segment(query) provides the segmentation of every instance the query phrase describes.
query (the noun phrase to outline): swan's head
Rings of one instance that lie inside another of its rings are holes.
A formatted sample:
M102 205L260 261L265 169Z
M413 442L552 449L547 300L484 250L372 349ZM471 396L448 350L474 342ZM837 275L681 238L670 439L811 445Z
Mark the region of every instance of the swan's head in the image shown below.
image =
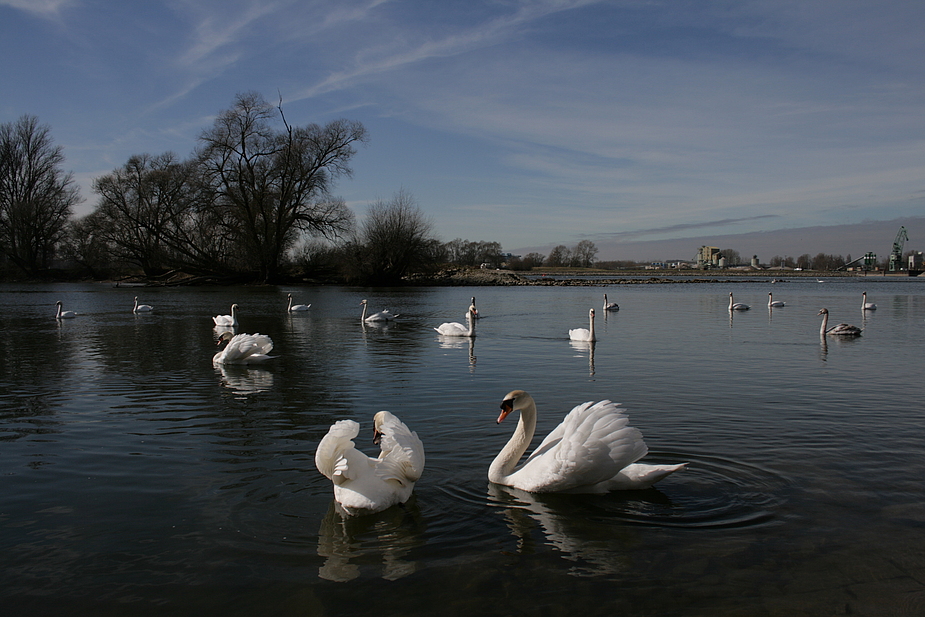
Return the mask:
M362 301L361 299L360 305L367 305L368 303L367 299L363 299Z
M828 313L828 312L827 308L821 308L817 314L818 315L827 315Z
M532 399L529 394L521 390L516 390L507 394L504 398L500 406L501 411L496 423L500 424L512 411L522 409Z
M288 295L287 293L287 297L290 299L292 298L292 294L290 292Z
M373 442L375 445L379 445L383 432L382 427L386 422L395 417L389 411L380 411L375 414L373 419L374 423L374 435Z
M591 308L589 312L589 317L593 318L595 315L595 309Z
M231 305L231 309L234 310L236 310L238 307L239 306L235 303Z
M220 345L227 341L231 340L234 336L234 333L230 331L224 331L219 337L215 345Z
M63 306L63 305L62 301L56 301L56 306Z

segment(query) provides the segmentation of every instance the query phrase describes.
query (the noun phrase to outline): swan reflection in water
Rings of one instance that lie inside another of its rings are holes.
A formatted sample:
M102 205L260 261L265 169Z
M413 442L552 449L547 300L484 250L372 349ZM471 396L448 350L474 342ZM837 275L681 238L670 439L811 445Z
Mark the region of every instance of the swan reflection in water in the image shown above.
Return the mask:
M444 349L448 350L455 349L462 349L468 347L469 354L469 363L470 367L475 368L477 358L474 353L475 337L464 337L442 336L438 337L440 349Z
M613 575L628 572L632 567L632 546L636 533L635 528L623 524L613 516L613 507L605 508L596 516L589 510L595 510L595 504L605 502L615 504L629 517L633 516L634 502L641 510L651 511L653 505L663 508L671 506L669 498L655 488L633 492L632 497L623 494L589 495L536 494L492 483L488 490L489 502L500 507L508 527L516 539L517 554L537 553L543 545L551 547L565 560L574 563L567 572L573 576Z
M243 395L253 394L269 390L273 387L274 381L273 373L264 369L251 368L246 365L234 365L214 364L215 368L220 372L222 385L236 394Z
M347 582L359 577L366 571L372 571L386 580L397 580L415 572L418 566L413 560L405 559L411 550L424 545L423 535L426 527L416 503L416 499L414 495L405 503L375 514L350 518L333 499L328 511L321 523L318 536L318 555L326 559L319 569L319 578L337 582Z
M595 342L574 341L570 341L570 345L579 355L588 354L589 370L589 375L592 376L595 374L595 362L594 358L595 348Z

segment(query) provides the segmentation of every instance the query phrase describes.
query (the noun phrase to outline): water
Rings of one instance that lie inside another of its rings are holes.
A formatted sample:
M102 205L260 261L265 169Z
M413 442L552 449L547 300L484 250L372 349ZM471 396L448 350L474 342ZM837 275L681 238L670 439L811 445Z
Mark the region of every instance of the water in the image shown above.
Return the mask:
M15 615L370 615L723 615L922 614L925 610L925 469L922 390L925 280L872 278L588 287L362 289L356 288L117 288L95 285L0 285L0 321L6 348L0 362L0 601ZM648 462L690 464L649 490L597 496L532 495L487 484L486 468L515 425L494 423L502 396L516 387L531 392L539 405L538 439L577 403L607 398L623 404L649 444ZM344 520L333 510L331 485L314 469L314 448L334 420L351 417L362 424L358 446L372 454L372 414L388 408L419 433L427 452L427 466L410 503L373 516ZM277 358L261 368L211 366L216 336L210 316L226 312L238 302L240 331L271 335ZM431 329L443 321L461 321L474 293L482 316L476 340L444 341ZM598 341L593 349L568 342L567 329L587 326L587 308L601 306L603 292L622 306L618 313L597 315ZM859 340L820 340L818 309L826 306L834 319L865 327ZM397 323L362 327L359 300L403 314ZM287 292L312 310L292 316L285 314ZM728 291L754 308L729 317ZM56 299L80 316L59 323L53 318ZM156 312L137 316L129 311L136 294ZM860 304L865 289L879 310L862 315ZM768 290L789 306L768 312Z

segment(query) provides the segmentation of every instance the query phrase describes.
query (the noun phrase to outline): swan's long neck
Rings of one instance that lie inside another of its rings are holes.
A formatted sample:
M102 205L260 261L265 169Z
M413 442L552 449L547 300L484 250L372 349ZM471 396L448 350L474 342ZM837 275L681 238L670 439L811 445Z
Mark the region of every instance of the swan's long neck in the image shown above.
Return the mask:
M63 305L60 303L58 303L57 306L57 310L56 317L59 319L62 313Z
M467 313L468 327L468 331L467 335L470 337L475 337L475 320L473 312L474 308Z
M529 445L535 433L536 421L536 409L534 401L530 399L526 406L520 409L520 414L517 426L510 440L494 459L489 468L488 475L490 481L496 483L503 484L506 477L511 475L520 459Z
M734 301L733 300L733 296L730 292L729 303L729 309L732 309Z
M595 339L594 317L594 313L590 313L589 318L589 341L594 341Z
M361 321L365 321L365 319L367 315L367 303L364 302L363 305L361 317Z
M820 334L823 335L826 333L828 318L828 313L826 312L827 313L823 313L823 318L822 323L820 329Z
M291 312L292 306L292 298L291 294L289 294L288 299L288 305L287 310L290 310Z

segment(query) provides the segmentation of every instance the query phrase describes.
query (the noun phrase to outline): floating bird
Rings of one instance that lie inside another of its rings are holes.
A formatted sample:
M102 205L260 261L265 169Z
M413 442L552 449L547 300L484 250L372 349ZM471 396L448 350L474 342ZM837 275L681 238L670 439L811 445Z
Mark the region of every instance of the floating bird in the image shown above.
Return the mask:
M730 302L728 307L730 311L735 310L748 310L751 308L749 304L739 303L734 302L733 298L733 294L731 291L729 294Z
M571 341L586 342L596 342L594 323L595 312L593 308L589 310L589 329L582 328L570 329L569 332L569 337Z
M139 304L137 295L134 299L133 313L145 312L149 312L153 311L153 306L145 304Z
M603 493L614 490L645 489L687 464L653 465L636 463L649 452L640 432L627 424L629 420L623 409L607 400L595 403L589 402L574 407L528 458L518 467L518 462L533 438L536 424L536 407L533 397L521 390L514 390L503 398L498 424L513 411L521 411L514 434L490 465L488 476L491 482L533 492Z
M612 302L608 302L607 294L604 294L603 310L608 311L619 311L619 304Z
M470 306L467 316L467 321L468 327L456 322L449 322L443 323L438 327L433 330L444 336L469 337L475 337L475 310L474 306Z
M867 293L863 291L862 298L862 310L876 310L878 306L874 303L867 302Z
M827 308L822 308L816 315L824 315L820 329L820 335L847 336L860 336L862 332L862 329L846 323L841 323L831 328L827 328L829 313Z
M230 309L231 313L230 315L218 315L213 317L214 324L218 326L222 326L237 327L238 323L236 316L236 310L238 306L237 304L232 304Z
M348 515L354 515L378 512L394 505L406 502L411 496L415 483L421 476L424 468L425 458L423 445L416 433L412 431L394 415L387 411L380 411L374 415L374 443L381 445L379 458L372 458L355 449L353 440L358 436L360 424L352 420L341 420L334 423L319 444L315 456L316 467L322 474L333 482L334 498Z
M291 292L288 296L288 306L287 310L292 312L296 312L307 311L311 305L300 304L292 305L292 296Z
M390 321L400 316L392 313L387 309L376 313L371 314L367 316L367 309L368 301L365 299L360 302L363 307L362 311L361 320L367 322L373 322Z
M77 315L74 311L63 311L63 304L61 301L57 301L56 304L57 308L56 319L64 319L75 318Z
M273 348L273 343L269 336L260 334L239 334L235 335L231 332L224 332L217 341L218 346L227 341L227 345L213 356L213 364L251 364L262 363L272 358L268 354Z
M768 306L771 307L782 307L786 306L785 302L781 301L775 301L773 300L773 296L771 292L769 292L769 297Z

